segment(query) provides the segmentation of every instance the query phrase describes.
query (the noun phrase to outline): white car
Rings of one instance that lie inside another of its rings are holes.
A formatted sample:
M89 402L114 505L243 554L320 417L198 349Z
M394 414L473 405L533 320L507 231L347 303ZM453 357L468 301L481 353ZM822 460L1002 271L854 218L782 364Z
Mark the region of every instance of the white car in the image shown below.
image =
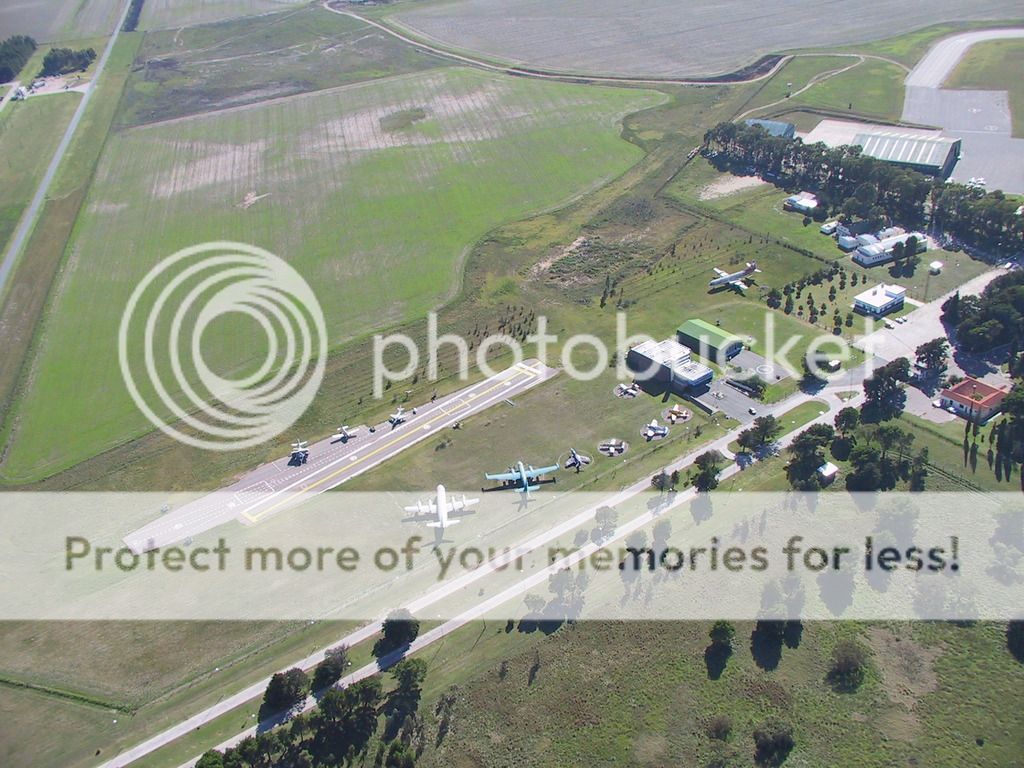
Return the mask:
M756 416L757 412L755 408L751 407L748 408L748 414Z

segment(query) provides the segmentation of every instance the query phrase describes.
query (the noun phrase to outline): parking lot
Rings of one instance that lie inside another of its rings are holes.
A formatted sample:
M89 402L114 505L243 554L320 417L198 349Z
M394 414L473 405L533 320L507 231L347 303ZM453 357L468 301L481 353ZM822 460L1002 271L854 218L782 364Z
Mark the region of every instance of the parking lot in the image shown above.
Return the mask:
M744 394L734 387L726 383L724 379L719 377L712 381L705 392L690 398L711 409L719 411L742 424L748 424L755 419L756 415L749 412L750 408L756 411L764 407L762 403Z

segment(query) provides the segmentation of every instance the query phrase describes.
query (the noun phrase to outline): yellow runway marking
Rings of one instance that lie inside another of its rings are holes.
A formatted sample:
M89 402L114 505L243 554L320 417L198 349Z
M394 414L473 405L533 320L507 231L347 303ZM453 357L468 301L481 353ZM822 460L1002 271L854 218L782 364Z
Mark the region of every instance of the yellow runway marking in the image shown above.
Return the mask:
M375 456L399 443L406 437L406 433L402 433L360 457L350 457L349 464L302 488L303 492L321 486L338 475L351 470L352 466ZM514 367L516 371L508 380L500 381L489 387L479 392L463 396L462 407L468 407L472 401L482 398L496 390L513 382L517 376L524 375L534 379L541 374L538 369L520 362ZM264 511L254 515L246 511L240 514L254 524L290 500L290 496L277 502Z

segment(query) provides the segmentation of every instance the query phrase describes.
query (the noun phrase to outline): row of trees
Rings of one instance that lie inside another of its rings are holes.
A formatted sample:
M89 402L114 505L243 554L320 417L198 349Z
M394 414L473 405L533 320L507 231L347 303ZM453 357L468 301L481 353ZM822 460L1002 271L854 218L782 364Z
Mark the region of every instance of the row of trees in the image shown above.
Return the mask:
M821 143L806 145L801 140L770 136L759 126L722 122L705 133L705 145L730 165L749 166L783 186L814 190L822 204L819 210L836 209L847 219L865 219L877 225L893 220L907 226L921 226L928 211L934 228L987 250L996 251L1015 247L1024 235L1024 217L1016 215L1018 205L998 190L990 193L955 183L945 183L921 173L863 155L859 146L828 147Z
M954 294L942 306L942 321L955 329L959 348L969 353L984 353L1002 345L1011 344L1016 351L1024 346L1024 272L1014 271L994 279L979 296Z
M309 694L320 697L312 713L292 716L284 726L249 737L222 753L211 749L197 762L197 768L332 768L343 763L353 764L379 730L379 717L384 716L384 728L375 764L389 768L412 768L425 745L423 724L417 713L427 670L427 662L417 658L403 658L389 670L395 686L385 694L381 675L374 675L342 688L337 686L349 664L348 647L340 646L327 651L311 676L297 667L273 675L264 694L261 718L290 713L305 703ZM406 612L395 612L382 625L382 639L374 650L379 656L407 647L418 635L419 623Z
M0 45L0 82L8 82L15 79L36 49L37 45L33 38L22 35L18 35L7 38Z
M94 49L88 48L76 51L68 48L53 48L44 56L42 74L46 76L54 76L87 69L96 58L96 53Z

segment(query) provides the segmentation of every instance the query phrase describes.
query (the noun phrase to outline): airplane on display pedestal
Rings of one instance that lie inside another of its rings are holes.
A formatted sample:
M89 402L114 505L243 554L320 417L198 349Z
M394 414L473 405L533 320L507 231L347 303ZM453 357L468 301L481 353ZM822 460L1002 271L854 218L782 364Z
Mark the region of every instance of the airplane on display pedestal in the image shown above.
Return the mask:
M444 486L440 483L436 488L435 497L425 502L417 501L416 506L405 506L404 510L414 515L413 519L420 519L424 517L432 517L437 519L427 523L427 526L443 530L461 521L457 519L452 519L449 515L461 512L478 503L479 499L468 499L463 495L459 498L449 497Z
M542 475L551 473L561 469L558 464L545 467L537 468L519 461L515 467L509 467L507 472L503 473L485 474L485 478L492 481L501 481L504 488L513 488L519 493L528 495L531 491L539 490L541 483L553 483L555 478L545 481L538 480Z

